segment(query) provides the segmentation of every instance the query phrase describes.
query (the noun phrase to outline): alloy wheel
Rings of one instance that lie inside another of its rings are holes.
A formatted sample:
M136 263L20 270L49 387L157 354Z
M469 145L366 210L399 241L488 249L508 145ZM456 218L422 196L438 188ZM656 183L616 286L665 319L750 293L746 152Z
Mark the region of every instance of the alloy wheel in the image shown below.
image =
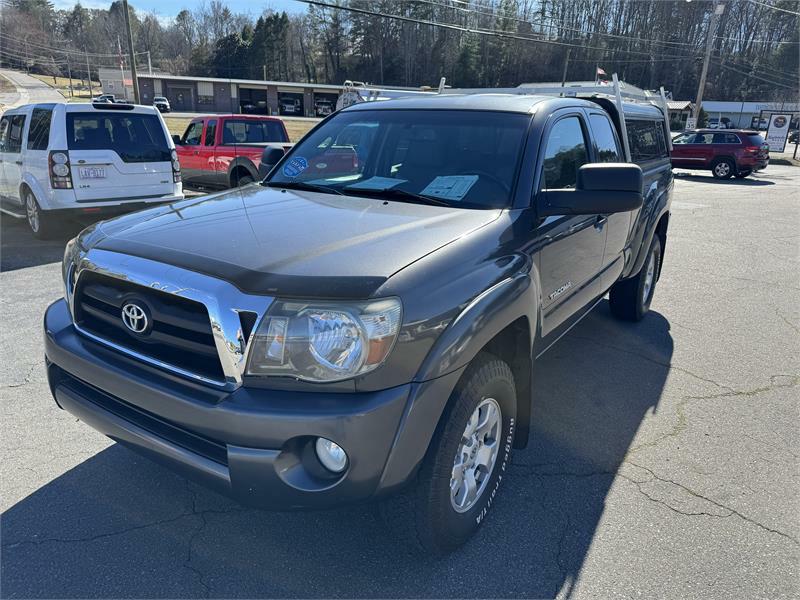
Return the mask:
M471 509L482 495L491 477L498 455L502 423L502 414L498 402L492 398L484 398L472 413L463 433L455 456L450 483L450 493L451 505L456 512L462 513Z
M655 278L656 260L655 261L656 253L654 248L650 253L646 267L645 278L642 293L642 304L646 305L651 293Z
M26 199L25 203L27 219L31 230L35 233L39 232L40 224L39 208L32 193L28 192L26 195Z

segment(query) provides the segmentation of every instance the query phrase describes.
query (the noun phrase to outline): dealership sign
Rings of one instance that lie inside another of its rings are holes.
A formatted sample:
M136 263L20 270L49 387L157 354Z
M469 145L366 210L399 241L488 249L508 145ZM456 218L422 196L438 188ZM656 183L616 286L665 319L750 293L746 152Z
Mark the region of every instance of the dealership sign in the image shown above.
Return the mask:
M784 152L786 143L788 135L791 119L791 115L785 114L772 114L770 118L769 124L766 136L766 141L771 152Z

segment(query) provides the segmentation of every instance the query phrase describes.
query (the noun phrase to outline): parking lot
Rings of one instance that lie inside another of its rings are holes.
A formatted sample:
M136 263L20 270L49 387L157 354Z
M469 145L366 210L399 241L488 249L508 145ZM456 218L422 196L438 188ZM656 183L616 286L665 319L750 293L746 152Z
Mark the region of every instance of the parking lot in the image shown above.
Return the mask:
M44 308L61 294L60 262L63 242L34 242L21 221L2 219L2 390L2 596L7 597L541 597L797 598L800 594L799 407L800 360L800 168L776 164L749 179L717 181L708 172L677 176L665 263L650 315L636 325L612 320L605 302L547 353L535 371L536 402L530 447L515 454L509 482L486 527L463 549L438 561L410 557L383 528L373 505L309 513L272 513L247 509L192 484L114 443L55 407L44 376L41 324Z

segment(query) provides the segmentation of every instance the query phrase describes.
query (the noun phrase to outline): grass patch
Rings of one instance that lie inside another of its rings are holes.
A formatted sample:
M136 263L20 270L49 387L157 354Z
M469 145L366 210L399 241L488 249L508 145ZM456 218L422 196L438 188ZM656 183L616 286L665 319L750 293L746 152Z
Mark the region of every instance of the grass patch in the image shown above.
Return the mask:
M0 76L0 93L6 93L15 92L16 88L8 79L1 75Z
M316 124L317 122L289 120L284 121L289 137L292 142L296 142ZM162 116L171 134L182 135L192 119L183 117L173 117L168 114Z
M90 90L86 85L85 80L73 77L72 82L73 96L70 96L69 86L70 78L60 77L54 77L46 75L36 74L30 74L34 77L58 91L64 97L67 102L86 102L93 97L102 93L102 88L100 82L92 81Z

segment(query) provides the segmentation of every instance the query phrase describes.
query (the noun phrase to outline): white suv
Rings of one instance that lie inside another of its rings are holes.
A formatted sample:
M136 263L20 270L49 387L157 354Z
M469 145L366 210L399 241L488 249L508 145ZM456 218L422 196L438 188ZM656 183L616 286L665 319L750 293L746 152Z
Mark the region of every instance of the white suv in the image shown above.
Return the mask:
M152 107L127 104L62 104L25 105L5 112L0 119L0 194L5 212L24 214L35 237L46 238L53 234L64 217L87 213L114 214L138 208L144 204L170 202L183 198L180 168L172 139L158 111Z

